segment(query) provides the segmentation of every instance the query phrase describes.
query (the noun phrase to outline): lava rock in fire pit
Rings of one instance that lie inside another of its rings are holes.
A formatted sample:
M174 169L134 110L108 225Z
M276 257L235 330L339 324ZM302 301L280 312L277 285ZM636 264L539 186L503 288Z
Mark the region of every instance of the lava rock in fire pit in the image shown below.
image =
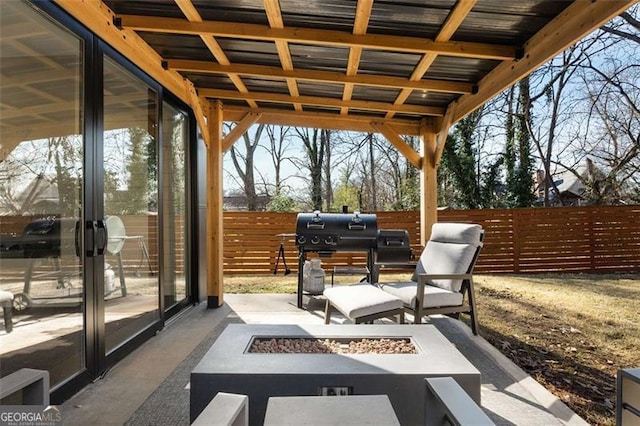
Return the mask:
M374 339L354 339L346 341L339 341L332 339L287 338L255 338L252 343L248 351L250 353L261 353L265 354L274 353L280 354L285 353L337 354L417 354L416 348L409 339L378 338Z

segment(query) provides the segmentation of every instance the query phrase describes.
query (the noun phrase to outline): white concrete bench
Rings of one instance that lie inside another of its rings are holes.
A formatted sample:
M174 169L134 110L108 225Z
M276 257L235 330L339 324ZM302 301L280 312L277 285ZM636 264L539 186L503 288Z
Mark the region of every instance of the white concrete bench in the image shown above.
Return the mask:
M325 324L329 324L332 311L336 309L356 324L370 322L377 318L393 317L398 316L398 322L404 324L404 312L403 303L401 299L383 291L377 287L368 283L362 283L353 285L328 288L324 290L323 294L326 298L325 317Z
M22 392L22 400L20 405L49 405L49 386L50 380L48 371L25 368L0 378L0 400L4 399L20 391Z
M198 416L192 424L195 426L248 426L248 418L249 414L248 401L248 396L244 395L219 392Z
M495 424L475 402L463 388L451 377L436 377L425 379L427 388L425 406L425 426L463 425L490 426Z

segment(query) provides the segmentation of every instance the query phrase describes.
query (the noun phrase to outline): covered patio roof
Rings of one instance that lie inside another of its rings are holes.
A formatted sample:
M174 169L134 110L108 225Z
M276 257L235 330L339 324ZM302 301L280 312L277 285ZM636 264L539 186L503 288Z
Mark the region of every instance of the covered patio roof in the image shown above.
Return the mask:
M328 0L310 1L288 0L111 0L97 1L55 0L63 7L186 100L192 88L201 99L218 99L224 101L224 121L253 120L264 123L378 132L388 126L400 134L421 135L420 124L423 118L434 118L441 123L454 123L567 47L633 4L637 0L578 0L574 1L534 0L507 2L500 0L414 0L399 2L388 0Z
M382 133L422 174L421 240L427 240L431 223L435 223L437 206L436 171L449 127L561 51L631 6L638 0L525 0L514 2L499 0L292 0L54 0L59 5L193 108L208 149L208 222L209 265L222 264L222 155L252 124L261 123ZM215 303L222 302L222 268L209 274L209 296L217 295ZM404 142L401 135L417 135L423 139L419 153ZM225 137L222 133L222 121L237 121L236 127Z

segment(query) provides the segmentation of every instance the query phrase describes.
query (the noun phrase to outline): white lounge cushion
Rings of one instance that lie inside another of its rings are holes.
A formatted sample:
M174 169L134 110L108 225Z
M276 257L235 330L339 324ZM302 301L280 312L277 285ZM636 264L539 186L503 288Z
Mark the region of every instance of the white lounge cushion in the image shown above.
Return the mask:
M326 288L323 293L333 306L343 314L351 319L354 319L391 310L399 309L403 307L402 300L368 283L364 283L355 285Z
M451 291L434 286L425 285L423 308L450 306L460 306L463 302L463 293L456 291ZM405 305L414 309L416 304L417 290L417 283L412 281L407 282L401 282L379 283L380 287L386 292L401 299Z

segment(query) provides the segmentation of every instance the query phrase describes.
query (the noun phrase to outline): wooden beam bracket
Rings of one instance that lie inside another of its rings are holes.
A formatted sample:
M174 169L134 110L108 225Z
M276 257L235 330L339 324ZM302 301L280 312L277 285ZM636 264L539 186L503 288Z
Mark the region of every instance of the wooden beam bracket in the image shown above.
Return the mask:
M419 169L421 169L423 160L417 152L409 145L408 145L396 131L383 122L371 122L371 126L386 137L407 159L414 166Z
M255 112L249 112L243 117L229 133L223 138L222 145L222 151L224 152L228 150L236 141L239 138L254 124L261 118L262 114Z

